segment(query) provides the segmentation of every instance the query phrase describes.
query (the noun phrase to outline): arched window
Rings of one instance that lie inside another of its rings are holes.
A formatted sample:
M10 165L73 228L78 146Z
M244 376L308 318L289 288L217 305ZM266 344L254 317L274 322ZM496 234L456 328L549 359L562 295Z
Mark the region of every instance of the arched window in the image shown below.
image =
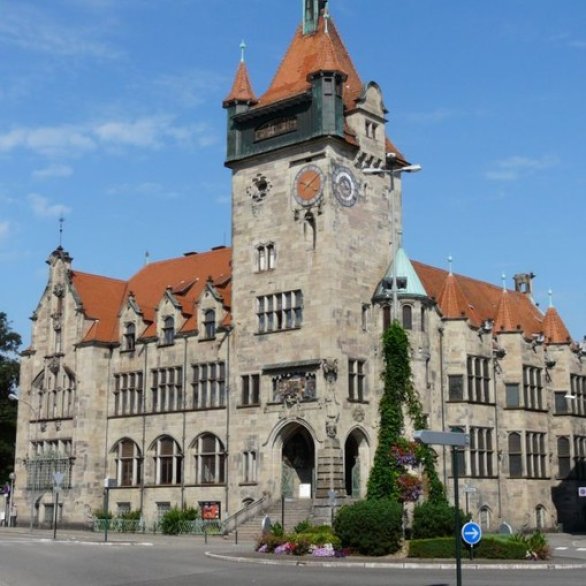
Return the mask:
M510 478L522 478L523 473L522 466L522 451L521 434L514 432L509 434L508 440L509 462L509 472Z
M491 517L491 509L485 505L480 508L479 513L479 517L480 525L483 531L488 531L490 527Z
M136 327L134 323L127 323L124 334L124 350L129 351L134 351L136 346Z
M542 505L538 505L535 509L535 525L537 530L542 531L546 528L546 508Z
M164 319L163 328L163 333L162 340L163 344L169 345L174 343L175 335L175 325L173 316L169 316Z
M216 317L215 310L211 309L207 309L204 314L204 324L205 338L210 339L214 338L216 334Z
M115 450L116 474L118 486L138 486L142 481L142 459L139 448L135 442L129 439L124 439L117 443Z
M558 463L558 478L568 478L571 472L571 465L570 442L567 437L558 437L557 441Z
M199 436L195 442L195 480L196 484L223 484L225 481L225 450L221 441L215 435L206 433Z
M171 438L167 436L158 439L155 444L155 454L154 456L156 477L154 482L158 485L180 484L182 480L182 453L177 443Z
M412 330L412 305L402 305L402 314L403 328L407 330Z

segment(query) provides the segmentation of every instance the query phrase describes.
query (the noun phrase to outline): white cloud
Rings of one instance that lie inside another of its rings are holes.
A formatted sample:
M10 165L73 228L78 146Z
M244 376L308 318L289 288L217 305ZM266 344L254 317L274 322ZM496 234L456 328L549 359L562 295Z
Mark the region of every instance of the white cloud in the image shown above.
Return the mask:
M9 221L1 221L0 224L0 240L4 239L9 236L11 230L11 226Z
M33 177L41 179L49 178L64 177L68 177L73 174L73 170L70 166L62 164L55 164L44 168L33 171Z
M31 206L33 212L37 217L48 218L58 217L71 213L71 208L62 204L51 204L48 198L45 197L38 194L31 194L26 198Z
M9 152L19 149L25 149L46 156L76 156L101 147L129 147L155 149L174 144L190 147L205 147L216 143L218 138L206 124L176 125L171 116L153 116L129 121L115 120L83 125L67 125L48 127L29 128L23 127L13 129L0 135L0 152Z
M485 173L485 177L490 180L499 181L515 181L521 178L555 166L560 162L557 157L549 155L545 155L539 158L531 158L523 156L512 156L494 163L493 168Z
M181 196L181 194L175 191L165 188L165 186L155 182L144 182L139 184L132 184L126 183L112 186L107 189L107 194L115 196L135 196L159 198L170 199L174 199Z
M118 52L101 38L107 29L100 30L93 21L89 24L77 22L58 22L50 18L41 9L22 3L12 2L3 8L0 23L0 43L12 45L28 50L70 57L81 57L88 56L100 58L114 58L119 56Z

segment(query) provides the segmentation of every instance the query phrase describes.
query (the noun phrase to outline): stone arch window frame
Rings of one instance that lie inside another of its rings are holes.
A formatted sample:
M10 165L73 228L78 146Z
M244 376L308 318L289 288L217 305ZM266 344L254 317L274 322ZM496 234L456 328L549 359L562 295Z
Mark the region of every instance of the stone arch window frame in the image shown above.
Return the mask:
M158 486L166 486L181 485L183 477L183 453L179 444L171 435L160 435L151 445L151 450L154 466L154 484Z
M135 322L131 321L125 323L124 327L123 340L123 351L128 352L132 352L136 350L136 332L137 328Z
M259 450L253 448L242 450L242 484L246 485L257 484L258 480Z
M217 435L209 431L205 431L198 435L192 442L191 447L194 469L194 480L196 485L205 486L220 486L225 485L226 481L227 455L225 445ZM208 445L211 440L213 442L213 446Z
M403 327L406 330L413 331L413 305L410 303L401 303L401 319Z
M482 530L487 532L490 528L491 522L492 510L490 506L486 504L479 507L478 512L479 523Z
M542 531L546 529L547 509L542 503L536 505L534 512L535 514L535 527L538 531Z
M124 437L117 441L112 450L115 465L117 485L122 487L132 487L141 485L143 481L143 457L139 445L135 441L128 437ZM131 453L125 450L128 445L131 449Z

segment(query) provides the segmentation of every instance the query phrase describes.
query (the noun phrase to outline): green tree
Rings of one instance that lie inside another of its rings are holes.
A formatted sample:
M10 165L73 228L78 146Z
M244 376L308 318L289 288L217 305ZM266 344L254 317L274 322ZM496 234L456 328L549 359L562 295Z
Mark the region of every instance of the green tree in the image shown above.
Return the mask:
M14 457L14 447L16 436L16 417L17 411L16 402L9 400L8 396L19 377L19 362L17 356L17 351L21 344L21 339L20 335L12 331L5 313L0 312L0 482L2 486L8 479L9 473L13 471Z
M384 382L384 391L379 405L380 423L378 435L378 445L375 453L374 464L369 477L367 499L391 498L399 501L401 491L398 482L405 470L404 466L393 457L392 448L404 442L404 411L408 414L415 428L422 429L427 427L421 404L411 383L410 347L407 334L398 322L394 321L383 335L383 351L385 366L382 377ZM436 472L433 452L426 446L420 446L418 457L422 464L427 481L429 500L436 502L445 500L445 490Z

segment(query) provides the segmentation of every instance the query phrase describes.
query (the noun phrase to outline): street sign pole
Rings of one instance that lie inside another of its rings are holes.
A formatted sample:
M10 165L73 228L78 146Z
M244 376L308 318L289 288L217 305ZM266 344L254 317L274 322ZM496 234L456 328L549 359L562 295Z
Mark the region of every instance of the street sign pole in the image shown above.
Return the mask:
M59 515L59 492L60 492L64 477L64 472L53 472L53 491L55 496L54 505L54 512L53 535L53 539L56 539L58 519Z
M461 531L460 525L459 492L459 475L457 455L457 445L452 445L452 462L454 486L455 514L455 542L456 564L456 586L462 586L461 548L460 530Z

